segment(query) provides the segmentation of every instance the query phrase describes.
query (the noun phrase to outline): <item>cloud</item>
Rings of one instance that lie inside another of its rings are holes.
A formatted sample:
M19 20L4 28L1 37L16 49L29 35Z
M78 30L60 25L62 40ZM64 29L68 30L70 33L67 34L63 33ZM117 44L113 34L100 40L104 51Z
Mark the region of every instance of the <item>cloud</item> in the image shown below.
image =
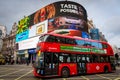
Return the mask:
M120 0L96 0L98 1L94 0L69 0L75 2L76 2L80 4L87 10L88 16L88 17L93 19L93 21L97 28L99 28L102 33L103 31L103 33L107 39L111 44L115 44L119 46L120 48L120 38L119 40L120 36L120 31L119 33L120 27L120 8L119 10L120 4L119 6ZM5 25L7 27L8 33L9 33L11 29L14 22L17 22L25 16L27 16L35 12L41 8L49 4L57 1L62 1L60 0L29 0L0 0L0 23L1 25Z
M41 8L51 3L57 1L55 0L50 0L46 1L42 0L19 0L21 1L17 0L6 0L8 1L4 0L0 0L0 24L6 26L8 35L12 28L12 24L13 26L14 22L17 22L25 16L27 16L35 12Z
M109 43L111 43L113 45L118 45L116 46L120 47L120 21L119 23L120 19L120 16L116 16L109 18L105 23L103 28L100 29L104 32L104 33Z

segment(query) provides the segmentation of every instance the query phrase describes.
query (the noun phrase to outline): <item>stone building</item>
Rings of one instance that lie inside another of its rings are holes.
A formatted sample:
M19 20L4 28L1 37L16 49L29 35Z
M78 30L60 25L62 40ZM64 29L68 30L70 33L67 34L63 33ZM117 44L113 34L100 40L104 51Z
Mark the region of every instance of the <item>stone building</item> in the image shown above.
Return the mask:
M16 49L15 48L15 38L16 32L17 26L16 28L17 24L15 22L12 27L12 31L11 29L10 34L3 38L3 44L2 51L1 51L3 55L7 58L8 58L8 61L15 60Z
M98 41L103 41L107 42L107 40L102 32L99 32L101 31L97 28L95 26L93 22L94 21L90 19L89 21L88 19L88 32L90 33L91 39L100 40Z
M3 39L6 35L6 33L7 31L5 26L1 25L0 26L0 52L1 54L1 50L3 45Z

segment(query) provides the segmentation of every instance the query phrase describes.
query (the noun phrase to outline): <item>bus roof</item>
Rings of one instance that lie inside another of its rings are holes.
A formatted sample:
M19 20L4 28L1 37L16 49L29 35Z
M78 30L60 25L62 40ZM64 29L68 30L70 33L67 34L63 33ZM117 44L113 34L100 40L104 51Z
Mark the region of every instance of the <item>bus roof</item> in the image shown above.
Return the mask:
M86 38L84 38L77 36L71 36L58 34L52 33L47 33L42 35L51 35L60 37L67 38L76 39L80 40L84 40L92 42L98 42L102 43L107 44L107 42L95 40L90 39Z

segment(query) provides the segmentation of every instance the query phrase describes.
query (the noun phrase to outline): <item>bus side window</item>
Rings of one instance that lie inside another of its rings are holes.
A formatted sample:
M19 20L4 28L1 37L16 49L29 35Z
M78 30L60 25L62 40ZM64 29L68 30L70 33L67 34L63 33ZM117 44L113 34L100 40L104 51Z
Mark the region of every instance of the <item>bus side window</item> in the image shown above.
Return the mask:
M55 37L55 42L61 43L61 41L60 37Z
M91 46L91 42L89 41L85 41L84 46Z
M49 35L46 40L48 42L55 42L55 36L53 36Z
M92 42L92 47L98 48L98 43L96 42Z
M70 56L70 62L76 62L76 56L77 55L73 54L68 56Z
M91 64L93 61L93 57L94 56L90 55L90 60Z
M97 43L99 44L99 48L102 49L102 44L101 43Z
M102 44L103 49L104 48L107 48L107 45L106 44Z
M70 39L71 43L70 41L71 44L76 44L76 43L74 39Z
M60 43L65 44L66 43L66 39L61 37L58 39L60 39Z
M75 40L77 45L83 46L84 44L84 40Z
M75 40L74 39L66 38L66 43L69 44L76 44Z

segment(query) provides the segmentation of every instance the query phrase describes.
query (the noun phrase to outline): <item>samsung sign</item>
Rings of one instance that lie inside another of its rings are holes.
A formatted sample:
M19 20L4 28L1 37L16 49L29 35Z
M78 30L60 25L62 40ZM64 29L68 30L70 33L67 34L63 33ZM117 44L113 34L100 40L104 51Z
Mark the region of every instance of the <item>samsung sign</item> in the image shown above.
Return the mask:
M24 32L16 35L16 42L17 42L28 39L28 37L29 31L27 30Z

